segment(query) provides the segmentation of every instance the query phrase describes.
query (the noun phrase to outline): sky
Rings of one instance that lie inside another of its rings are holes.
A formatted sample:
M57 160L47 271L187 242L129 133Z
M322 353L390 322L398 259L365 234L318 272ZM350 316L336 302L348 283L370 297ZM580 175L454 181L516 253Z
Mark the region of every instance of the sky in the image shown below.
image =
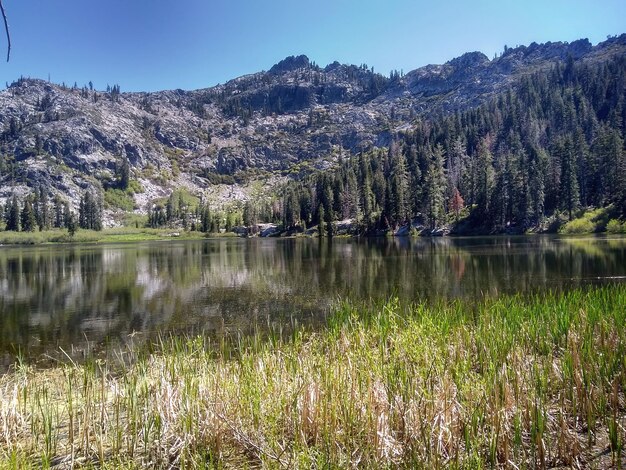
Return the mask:
M54 82L82 86L92 80L96 89L105 89L107 85L119 84L122 91L153 91L165 89L194 89L212 86L242 75L268 69L286 56L304 54L321 66L336 61L360 65L364 63L386 75L392 70L408 71L432 63L443 63L468 51L481 51L491 58L506 46L588 38L594 45L612 35L626 34L626 0L483 0L465 1L429 0L177 0L2 0L8 17L12 43L11 57L8 63L0 63L0 83L11 82L21 76L49 79ZM0 34L0 58L6 53L6 38Z

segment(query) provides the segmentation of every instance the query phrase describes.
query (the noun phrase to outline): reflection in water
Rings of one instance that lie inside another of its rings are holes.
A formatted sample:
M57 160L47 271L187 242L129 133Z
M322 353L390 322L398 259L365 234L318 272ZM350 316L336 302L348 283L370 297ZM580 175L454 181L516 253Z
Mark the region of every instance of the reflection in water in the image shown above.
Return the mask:
M237 239L94 246L64 246L0 249L0 349L5 361L19 349L33 355L78 345L125 342L131 333L138 332L146 338L160 331L220 333L227 331L249 331L256 325L288 325L295 321L310 322L323 318L331 301L341 296L356 299L383 298L396 295L405 300L415 301L444 297L475 297L507 293L562 289L593 283L613 282L626 275L626 238L564 238L541 236L521 237L348 240L335 240L331 243L310 239Z

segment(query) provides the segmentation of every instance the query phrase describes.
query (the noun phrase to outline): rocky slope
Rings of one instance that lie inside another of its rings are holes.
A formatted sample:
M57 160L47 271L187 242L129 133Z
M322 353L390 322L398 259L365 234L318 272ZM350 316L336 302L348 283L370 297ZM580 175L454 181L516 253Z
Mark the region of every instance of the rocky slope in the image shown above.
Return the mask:
M175 90L149 93L120 93L115 87L109 92L62 86L35 79L20 79L0 93L0 203L14 192L21 196L40 183L74 202L86 187L108 185L126 158L131 164L131 176L142 186L134 194L135 211L142 212L157 198L165 197L175 188L183 187L215 204L244 199L285 177L302 175L316 168L325 169L342 157L372 146L386 146L394 133L410 127L415 120L476 106L516 83L520 76L550 69L558 61L601 61L626 51L626 34L593 46L585 39L569 43L548 43L510 48L492 61L480 52L467 53L442 65L428 65L405 74L395 73L386 78L365 66L344 65L336 62L321 68L304 56L288 57L265 72L244 76L215 87L192 91Z

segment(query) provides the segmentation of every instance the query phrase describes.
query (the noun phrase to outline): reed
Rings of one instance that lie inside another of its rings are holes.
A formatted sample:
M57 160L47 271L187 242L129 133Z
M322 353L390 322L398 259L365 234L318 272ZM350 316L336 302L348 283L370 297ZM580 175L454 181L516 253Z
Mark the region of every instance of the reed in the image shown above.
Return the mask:
M95 359L83 364L68 363L42 371L20 362L0 379L0 467L208 468L253 467L283 468L340 467L479 468L623 467L626 434L626 286L617 285L525 297L443 302L435 305L402 305L396 300L365 305L342 302L336 305L325 328L315 331L299 329L287 336L281 330L227 338L215 342L206 337L164 337L146 349L119 353L125 360L116 368Z

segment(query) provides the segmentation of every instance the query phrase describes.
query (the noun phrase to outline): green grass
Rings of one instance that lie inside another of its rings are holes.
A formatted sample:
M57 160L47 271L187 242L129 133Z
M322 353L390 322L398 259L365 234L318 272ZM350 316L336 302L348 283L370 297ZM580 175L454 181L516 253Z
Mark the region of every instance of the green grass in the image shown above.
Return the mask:
M18 232L6 231L0 232L0 245L33 245L51 243L70 243L68 242L82 243L97 242L102 235L98 232L87 230L78 230L72 239L66 230L56 229L42 232Z
M395 299L379 305L338 304L322 331L297 330L287 335L280 330L247 337L232 337L212 342L206 337L168 337L146 348L119 352L122 367L95 360L79 365L72 362L42 371L19 362L0 381L0 467L46 467L56 464L138 468L348 468L545 468L549 466L602 468L622 462L626 420L626 286L618 285L529 298L511 297L473 302L443 302L438 305L402 306Z
M205 234L198 232L185 231L178 229L160 229L125 227L118 227L100 231L84 230L78 230L72 238L66 230L55 229L41 232L16 232L6 231L0 232L0 245L32 245L58 243L97 243L143 241L154 240L165 240L174 238L181 239L198 239L205 238Z

